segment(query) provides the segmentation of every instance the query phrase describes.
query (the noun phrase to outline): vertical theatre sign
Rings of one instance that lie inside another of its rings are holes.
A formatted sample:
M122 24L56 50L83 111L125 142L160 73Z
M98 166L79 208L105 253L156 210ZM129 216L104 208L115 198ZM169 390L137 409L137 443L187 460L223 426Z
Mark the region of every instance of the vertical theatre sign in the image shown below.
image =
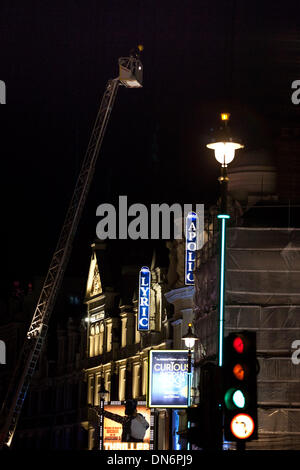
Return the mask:
M143 331L148 331L150 328L150 300L151 276L150 271L148 267L142 267L140 271L139 278L139 293L138 316L138 330Z
M190 212L186 218L186 236L185 259L185 285L194 285L194 271L195 267L196 251L198 247L199 220L197 214L194 212Z

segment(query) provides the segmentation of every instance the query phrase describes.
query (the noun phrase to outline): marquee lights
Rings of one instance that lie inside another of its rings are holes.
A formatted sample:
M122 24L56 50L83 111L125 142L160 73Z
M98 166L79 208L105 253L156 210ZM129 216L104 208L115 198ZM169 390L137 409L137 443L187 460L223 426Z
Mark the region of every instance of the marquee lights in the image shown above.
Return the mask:
M138 317L138 330L143 331L148 331L150 328L150 302L151 280L151 275L150 271L148 267L142 267L140 271L139 280L139 294Z

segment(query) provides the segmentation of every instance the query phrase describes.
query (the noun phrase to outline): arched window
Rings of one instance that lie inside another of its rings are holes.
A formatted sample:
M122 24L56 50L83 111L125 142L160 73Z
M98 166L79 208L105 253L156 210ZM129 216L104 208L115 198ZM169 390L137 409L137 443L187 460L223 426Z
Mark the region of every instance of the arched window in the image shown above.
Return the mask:
M99 355L103 354L104 337L104 325L103 321L100 325L100 330L99 347Z
M95 330L94 326L91 326L90 331L90 335L89 339L90 343L89 353L90 357L93 357L95 354Z
M99 342L100 330L98 322L95 327L95 347L94 352L95 356L99 355Z

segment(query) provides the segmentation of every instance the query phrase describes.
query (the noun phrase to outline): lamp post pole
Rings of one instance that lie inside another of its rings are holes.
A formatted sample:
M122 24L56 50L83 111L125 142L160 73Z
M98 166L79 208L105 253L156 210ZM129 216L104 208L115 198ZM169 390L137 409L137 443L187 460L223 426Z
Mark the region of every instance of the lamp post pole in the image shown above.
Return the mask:
M103 447L104 427L104 410L105 398L109 393L105 388L104 379L105 378L101 377L100 387L99 394L99 414L98 412L99 420L99 450L103 450L104 446Z
M183 336L182 337L183 342L184 340L185 345L188 349L188 407L192 406L191 405L191 399L192 367L192 351L194 347L195 343L198 339L198 338L192 331L192 325L190 322L188 325L188 329L187 333ZM187 450L190 450L190 443L188 443L187 448ZM188 428L190 427L190 423L188 421Z

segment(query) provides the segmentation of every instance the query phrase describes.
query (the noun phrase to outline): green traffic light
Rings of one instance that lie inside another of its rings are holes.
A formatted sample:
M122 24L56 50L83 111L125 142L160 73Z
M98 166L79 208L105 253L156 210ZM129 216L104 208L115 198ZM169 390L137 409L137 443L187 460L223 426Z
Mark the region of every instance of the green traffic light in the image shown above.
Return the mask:
M227 409L231 410L238 409L236 408L241 409L245 408L246 404L246 399L245 395L240 389L230 388L225 394L224 400L226 405Z
M241 409L245 407L246 401L245 397L242 391L241 390L237 390L233 393L232 398L232 400L235 405L239 408Z

